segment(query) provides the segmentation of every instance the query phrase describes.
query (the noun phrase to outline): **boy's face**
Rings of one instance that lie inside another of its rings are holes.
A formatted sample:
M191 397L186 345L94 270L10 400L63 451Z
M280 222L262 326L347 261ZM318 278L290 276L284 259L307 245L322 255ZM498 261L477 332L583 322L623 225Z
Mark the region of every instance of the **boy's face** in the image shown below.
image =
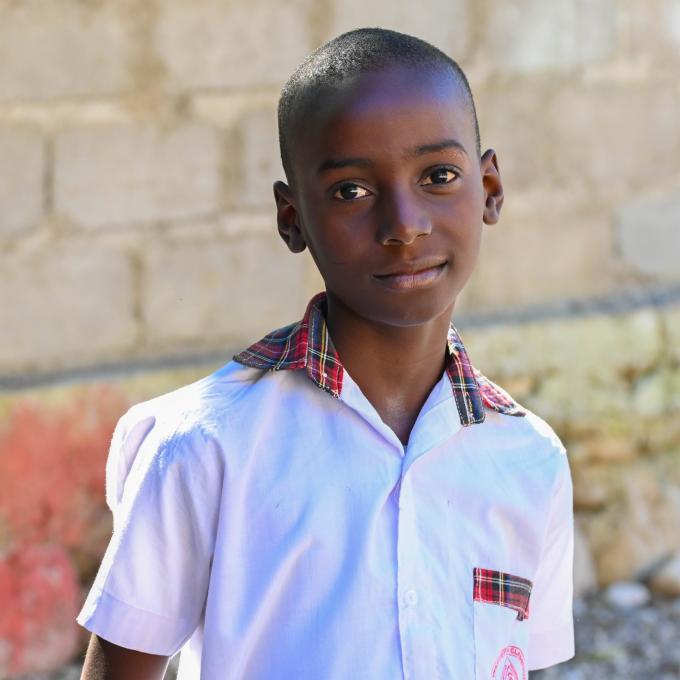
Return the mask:
M308 246L325 282L328 295L359 316L376 323L397 326L419 325L452 313L455 300L472 273L479 252L482 222L495 223L503 200L502 187L493 150L477 157L474 124L461 87L447 70L413 70L400 67L362 75L332 91L298 127L291 143L292 189L280 181L275 184L279 230L291 250L297 253Z

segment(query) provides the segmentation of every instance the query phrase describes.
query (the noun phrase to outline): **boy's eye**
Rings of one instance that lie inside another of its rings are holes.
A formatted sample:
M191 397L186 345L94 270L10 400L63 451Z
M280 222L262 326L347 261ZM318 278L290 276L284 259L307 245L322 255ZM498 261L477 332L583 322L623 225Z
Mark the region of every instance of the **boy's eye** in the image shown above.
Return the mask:
M458 177L458 173L454 170L450 168L438 168L426 176L422 183L423 185L438 184L447 184L453 181Z
M347 184L338 188L333 194L333 198L336 198L347 201L365 197L369 195L370 192L366 189L356 184Z

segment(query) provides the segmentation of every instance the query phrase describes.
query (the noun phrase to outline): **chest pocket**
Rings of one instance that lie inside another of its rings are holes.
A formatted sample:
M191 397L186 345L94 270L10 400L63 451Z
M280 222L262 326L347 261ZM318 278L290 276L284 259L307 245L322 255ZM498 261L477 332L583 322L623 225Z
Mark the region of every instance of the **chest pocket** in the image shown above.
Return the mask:
M528 579L504 572L480 568L473 568L473 595L476 680L527 680L528 676L526 656L529 628L528 622L530 597L532 584Z

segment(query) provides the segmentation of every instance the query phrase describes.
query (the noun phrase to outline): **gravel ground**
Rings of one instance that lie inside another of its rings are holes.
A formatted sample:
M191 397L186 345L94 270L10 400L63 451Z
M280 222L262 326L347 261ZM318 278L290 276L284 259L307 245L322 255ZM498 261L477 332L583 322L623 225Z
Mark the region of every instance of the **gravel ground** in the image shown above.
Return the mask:
M576 657L568 662L530 675L532 680L680 680L680 599L665 599L655 598L647 605L635 608L615 607L608 603L602 593L586 600L576 602L574 608L576 628Z
M680 680L680 599L653 599L648 605L632 608L616 607L609 603L602 593L585 600L576 600L574 609L576 626L576 658L564 664L529 674L532 680ZM75 664L49 676L26 676L21 680L80 680L80 664ZM176 674L170 668L165 680L174 680Z

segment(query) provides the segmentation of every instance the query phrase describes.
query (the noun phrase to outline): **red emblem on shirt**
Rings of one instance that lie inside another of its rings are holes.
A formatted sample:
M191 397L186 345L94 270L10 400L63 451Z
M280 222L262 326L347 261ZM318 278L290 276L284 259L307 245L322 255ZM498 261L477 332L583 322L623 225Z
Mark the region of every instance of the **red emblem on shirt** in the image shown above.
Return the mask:
M491 676L492 680L526 680L526 669L524 655L520 648L510 645L502 649L493 667Z

